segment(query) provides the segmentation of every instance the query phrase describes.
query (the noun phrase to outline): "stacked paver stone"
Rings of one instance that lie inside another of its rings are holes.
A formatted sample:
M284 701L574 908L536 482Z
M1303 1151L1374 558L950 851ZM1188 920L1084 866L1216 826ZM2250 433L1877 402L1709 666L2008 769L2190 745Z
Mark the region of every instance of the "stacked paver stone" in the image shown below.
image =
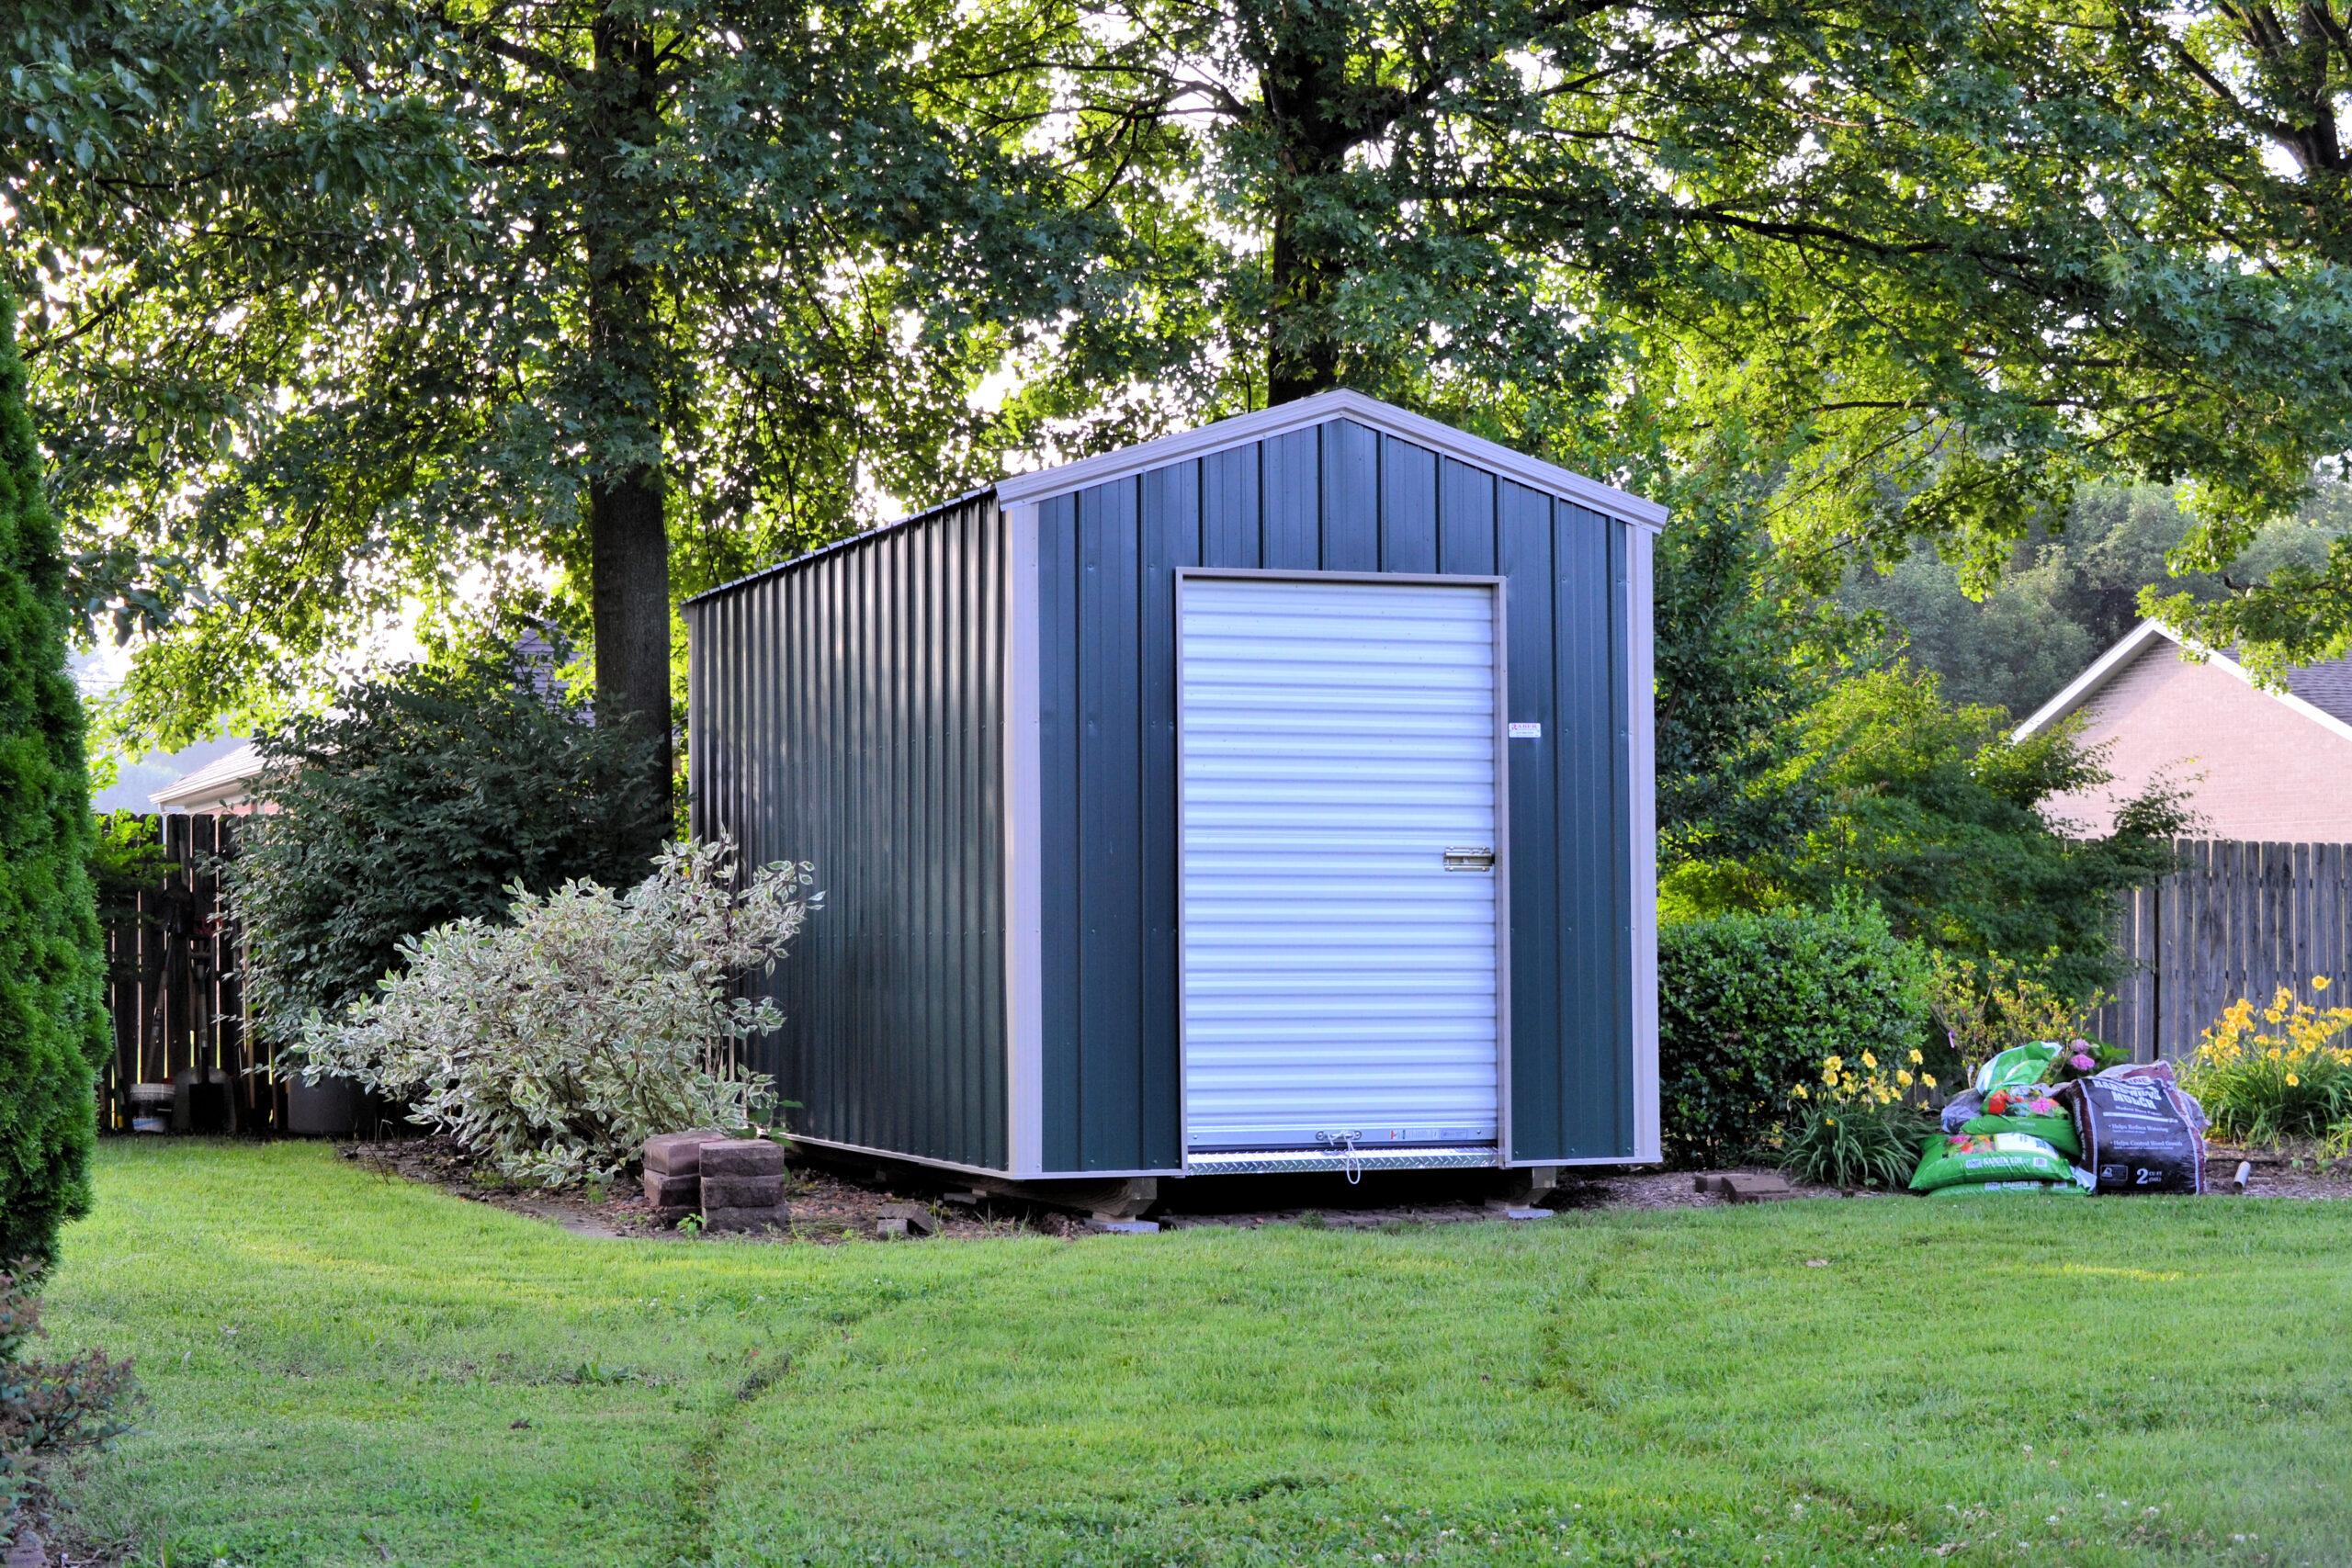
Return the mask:
M699 1150L703 1222L707 1232L756 1231L771 1226L785 1229L789 1218L784 1196L785 1157L782 1145L763 1139L724 1139L703 1144Z
M702 1204L700 1151L705 1145L727 1139L726 1133L707 1127L649 1138L643 1147L643 1192L656 1222L672 1225L700 1208Z

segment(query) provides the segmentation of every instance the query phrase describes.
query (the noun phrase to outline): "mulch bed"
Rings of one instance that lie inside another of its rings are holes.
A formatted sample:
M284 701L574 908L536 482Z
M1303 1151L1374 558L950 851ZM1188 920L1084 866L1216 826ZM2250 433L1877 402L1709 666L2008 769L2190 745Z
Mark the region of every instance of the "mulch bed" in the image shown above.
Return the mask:
M1502 1204L1480 1188L1492 1173L1433 1173L1419 1180L1392 1172L1353 1190L1332 1179L1310 1179L1284 1185L1231 1178L1163 1186L1164 1202L1152 1215L1166 1229L1301 1224L1336 1228L1379 1228L1492 1221L1501 1216ZM1040 1234L1068 1238L1089 1232L1087 1219L1020 1199L971 1193L951 1173L856 1176L796 1160L787 1184L791 1221L788 1231L710 1240L833 1244L876 1240L885 1205L917 1203L933 1218L938 1235L956 1240ZM446 1136L345 1145L344 1156L391 1176L431 1185L463 1198L541 1219L581 1235L678 1239L680 1232L657 1222L635 1191L620 1186L600 1200L591 1192L520 1188L467 1155ZM1556 1212L1701 1208L1724 1205L1727 1198L1697 1190L1692 1172L1601 1169L1569 1173L1540 1206ZM2208 1151L2212 1196L2235 1197L2231 1179L2241 1159L2252 1164L2247 1196L2312 1200L2352 1197L2352 1160L2324 1161L2309 1151L2253 1151L2216 1146ZM1888 1193L1791 1183L1797 1197L1880 1198Z

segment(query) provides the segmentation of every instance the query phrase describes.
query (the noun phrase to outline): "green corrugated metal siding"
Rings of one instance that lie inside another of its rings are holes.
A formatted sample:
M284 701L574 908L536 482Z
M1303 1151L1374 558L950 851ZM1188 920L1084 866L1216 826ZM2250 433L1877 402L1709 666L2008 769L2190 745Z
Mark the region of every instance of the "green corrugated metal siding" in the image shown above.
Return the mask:
M1044 924L1044 1156L1048 1169L1166 1169L1181 1161L1177 964L1174 570L1186 566L1499 575L1508 579L1508 719L1544 725L1543 739L1510 743L1512 1158L1523 1160L1628 1158L1633 1153L1633 868L1629 840L1626 525L1347 421L1335 421L1044 502L1038 506Z
M1004 537L994 499L984 494L817 554L690 602L689 773L693 829L699 838L731 833L750 862L811 860L826 900L786 962L752 983L786 1013L785 1029L753 1047L753 1065L776 1076L783 1097L802 1103L789 1123L810 1137L994 1169L1008 1167L1001 808L1005 578Z

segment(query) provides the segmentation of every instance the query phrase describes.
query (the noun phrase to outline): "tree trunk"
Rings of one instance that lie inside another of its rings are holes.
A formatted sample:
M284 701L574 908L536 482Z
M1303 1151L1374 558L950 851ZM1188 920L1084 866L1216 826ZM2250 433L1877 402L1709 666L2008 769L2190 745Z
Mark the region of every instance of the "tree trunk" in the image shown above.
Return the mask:
M1268 367L1269 404L1282 404L1340 386L1340 348L1323 315L1332 302L1337 276L1329 258L1303 241L1297 212L1285 207L1274 218L1271 259L1274 287L1274 315L1269 325Z
M1330 235L1303 215L1316 182L1344 173L1347 153L1363 133L1342 118L1348 94L1346 40L1342 30L1327 18L1285 13L1278 23L1274 48L1261 78L1261 99L1277 144L1281 181L1274 197L1270 263L1273 290L1267 367L1270 404L1279 404L1337 388L1342 381L1342 344L1331 312L1349 264Z
M589 276L589 355L611 400L590 459L591 602L598 714L640 723L656 741L658 786L664 799L672 790L671 600L663 471L657 280L635 252L633 231L646 198L625 175L629 148L651 145L661 134L657 51L650 32L635 14L606 11L594 23L594 69L584 108L580 163L582 183L582 231Z
M592 488L590 509L592 616L598 714L636 718L656 739L658 778L665 795L673 778L671 694L671 598L662 476L658 468L641 466L610 477Z

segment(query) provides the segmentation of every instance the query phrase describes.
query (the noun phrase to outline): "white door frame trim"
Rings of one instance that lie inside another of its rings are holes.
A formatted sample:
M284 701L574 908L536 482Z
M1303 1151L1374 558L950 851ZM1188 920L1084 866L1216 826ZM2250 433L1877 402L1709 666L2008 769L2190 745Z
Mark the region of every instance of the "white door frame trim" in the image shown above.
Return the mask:
M1176 812L1176 990L1179 1008L1180 1153L1189 1169L1191 1134L1186 921L1183 885L1185 862L1185 764L1183 609L1185 586L1192 580L1271 580L1341 584L1486 588L1491 599L1493 648L1492 721L1494 737L1495 897L1497 1131L1497 1163L1509 1163L1513 1144L1511 1120L1510 833L1507 639L1508 579L1498 575L1343 571L1306 570L1183 567L1175 570Z

